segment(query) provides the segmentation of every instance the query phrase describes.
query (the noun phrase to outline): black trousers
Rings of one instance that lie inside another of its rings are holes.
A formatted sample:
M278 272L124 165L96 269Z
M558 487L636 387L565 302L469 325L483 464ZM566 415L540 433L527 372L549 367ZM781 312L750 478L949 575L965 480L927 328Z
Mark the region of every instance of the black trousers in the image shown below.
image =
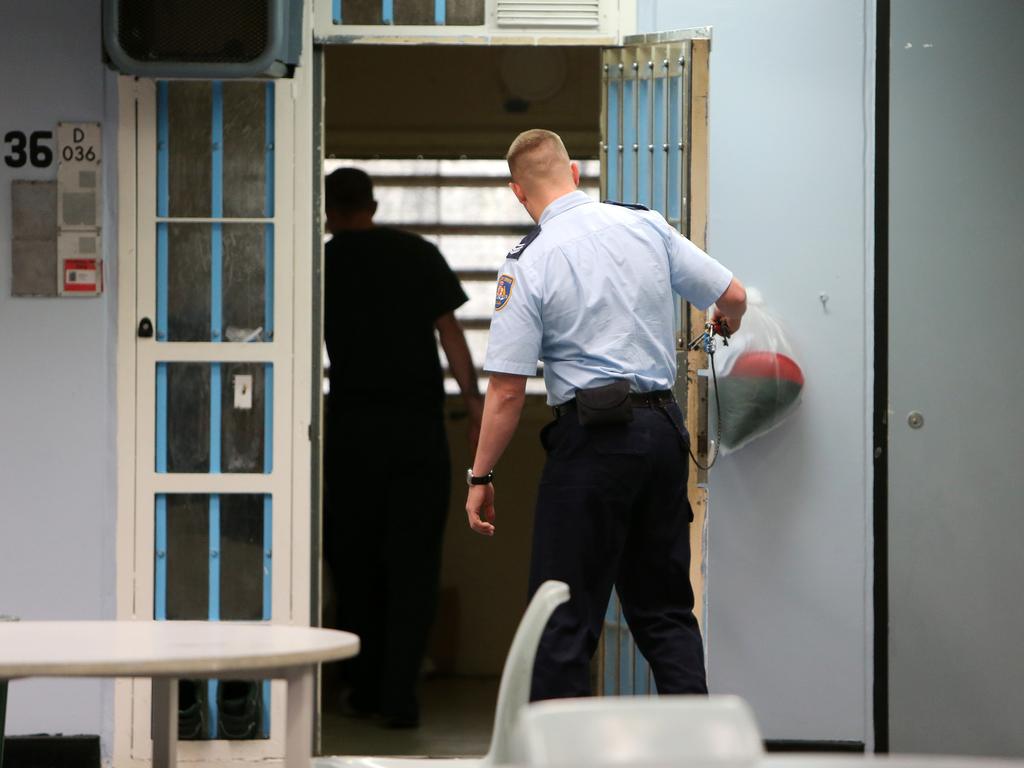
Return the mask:
M687 496L688 438L677 404L634 408L634 419L630 424L590 428L580 427L574 409L542 429L541 440L548 454L538 491L530 579L531 596L544 580L555 579L569 583L572 599L555 612L543 635L535 662L531 700L591 695L590 662L597 647L613 584L617 590L628 625L638 646L652 668L659 693L707 693L702 640L693 611L694 598L689 579L689 526L692 516Z
M325 553L332 571L338 601L338 627L360 635L362 649L346 671L353 688L351 703L358 708L395 717L415 716L418 712L417 684L437 606L444 527L449 505L451 474L449 451L441 402L375 403L343 396L330 398L325 473L327 492L324 539Z

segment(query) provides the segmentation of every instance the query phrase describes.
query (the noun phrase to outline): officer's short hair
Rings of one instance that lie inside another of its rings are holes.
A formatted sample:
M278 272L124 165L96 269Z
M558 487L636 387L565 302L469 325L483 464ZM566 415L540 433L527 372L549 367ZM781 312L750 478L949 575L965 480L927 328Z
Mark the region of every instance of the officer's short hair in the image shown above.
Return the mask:
M344 167L336 170L327 176L325 180L325 207L331 210L347 212L361 210L371 207L374 201L372 180L364 171L356 168Z
M527 176L538 178L543 177L554 165L563 163L568 164L570 159L560 136L554 132L542 129L532 129L520 133L509 147L506 158L512 178L517 181Z

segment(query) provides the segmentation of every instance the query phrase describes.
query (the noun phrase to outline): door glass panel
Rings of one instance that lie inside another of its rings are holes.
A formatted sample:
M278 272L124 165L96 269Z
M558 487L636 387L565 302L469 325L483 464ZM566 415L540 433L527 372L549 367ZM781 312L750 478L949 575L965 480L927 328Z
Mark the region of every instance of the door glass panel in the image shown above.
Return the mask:
M264 459L266 415L266 384L265 369L270 367L259 364L234 363L224 363L221 393L222 434L221 439L221 471L229 473L260 473L265 471ZM250 390L247 396L244 391L246 387Z
M165 363L167 384L166 405L167 464L165 472L204 473L210 471L210 382L211 366L204 363Z
M174 217L209 217L211 213L212 185L212 83L208 81L172 81L166 84L166 112L161 112L159 118L166 121L167 148L167 165L168 215Z
M166 505L166 548L162 554L158 546L157 559L166 558L166 581L162 585L158 574L157 588L164 592L166 603L166 620L206 620L209 613L209 570L208 566L210 546L209 505L207 496L196 494L173 494L159 499Z
M269 86L265 83L244 81L223 83L223 215L227 217L261 217L266 215L266 172L267 130L266 103Z
M189 342L211 340L211 272L212 244L209 224L163 224L167 229L167 327L166 340Z
M271 290L273 225L256 224L224 224L168 223L158 225L166 231L166 332L158 319L158 338L165 341L196 342L216 340L253 342L270 340L272 305L266 298ZM214 313L218 316L217 332L213 332ZM163 293L158 285L158 305L163 301ZM214 281L218 290L214 295Z
M267 255L268 238L272 237L271 225L258 224L225 224L222 228L223 258L222 296L223 308L222 338L227 341L267 341L269 336L266 296Z
M176 473L269 473L272 469L271 452L267 449L272 436L273 395L273 368L271 364L255 363L176 363L157 363L156 392L156 471Z
M233 494L221 496L220 523L221 566L220 597L221 620L259 620L270 617L264 617L264 544L264 499L262 495Z

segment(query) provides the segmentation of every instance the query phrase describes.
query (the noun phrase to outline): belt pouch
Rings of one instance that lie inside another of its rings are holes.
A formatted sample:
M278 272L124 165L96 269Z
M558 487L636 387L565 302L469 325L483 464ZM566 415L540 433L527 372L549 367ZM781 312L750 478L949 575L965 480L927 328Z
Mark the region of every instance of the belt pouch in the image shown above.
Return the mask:
M626 380L618 380L610 384L598 387L576 391L576 401L579 423L586 427L625 424L633 420L632 402L629 397L630 383Z

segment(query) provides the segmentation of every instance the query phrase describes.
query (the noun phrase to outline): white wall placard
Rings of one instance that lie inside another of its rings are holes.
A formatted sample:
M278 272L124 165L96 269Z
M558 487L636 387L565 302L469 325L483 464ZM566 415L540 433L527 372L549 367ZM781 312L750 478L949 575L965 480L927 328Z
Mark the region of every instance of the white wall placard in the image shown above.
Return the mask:
M58 123L58 226L61 231L99 228L101 217L100 177L101 149L101 128L99 123L63 123Z

